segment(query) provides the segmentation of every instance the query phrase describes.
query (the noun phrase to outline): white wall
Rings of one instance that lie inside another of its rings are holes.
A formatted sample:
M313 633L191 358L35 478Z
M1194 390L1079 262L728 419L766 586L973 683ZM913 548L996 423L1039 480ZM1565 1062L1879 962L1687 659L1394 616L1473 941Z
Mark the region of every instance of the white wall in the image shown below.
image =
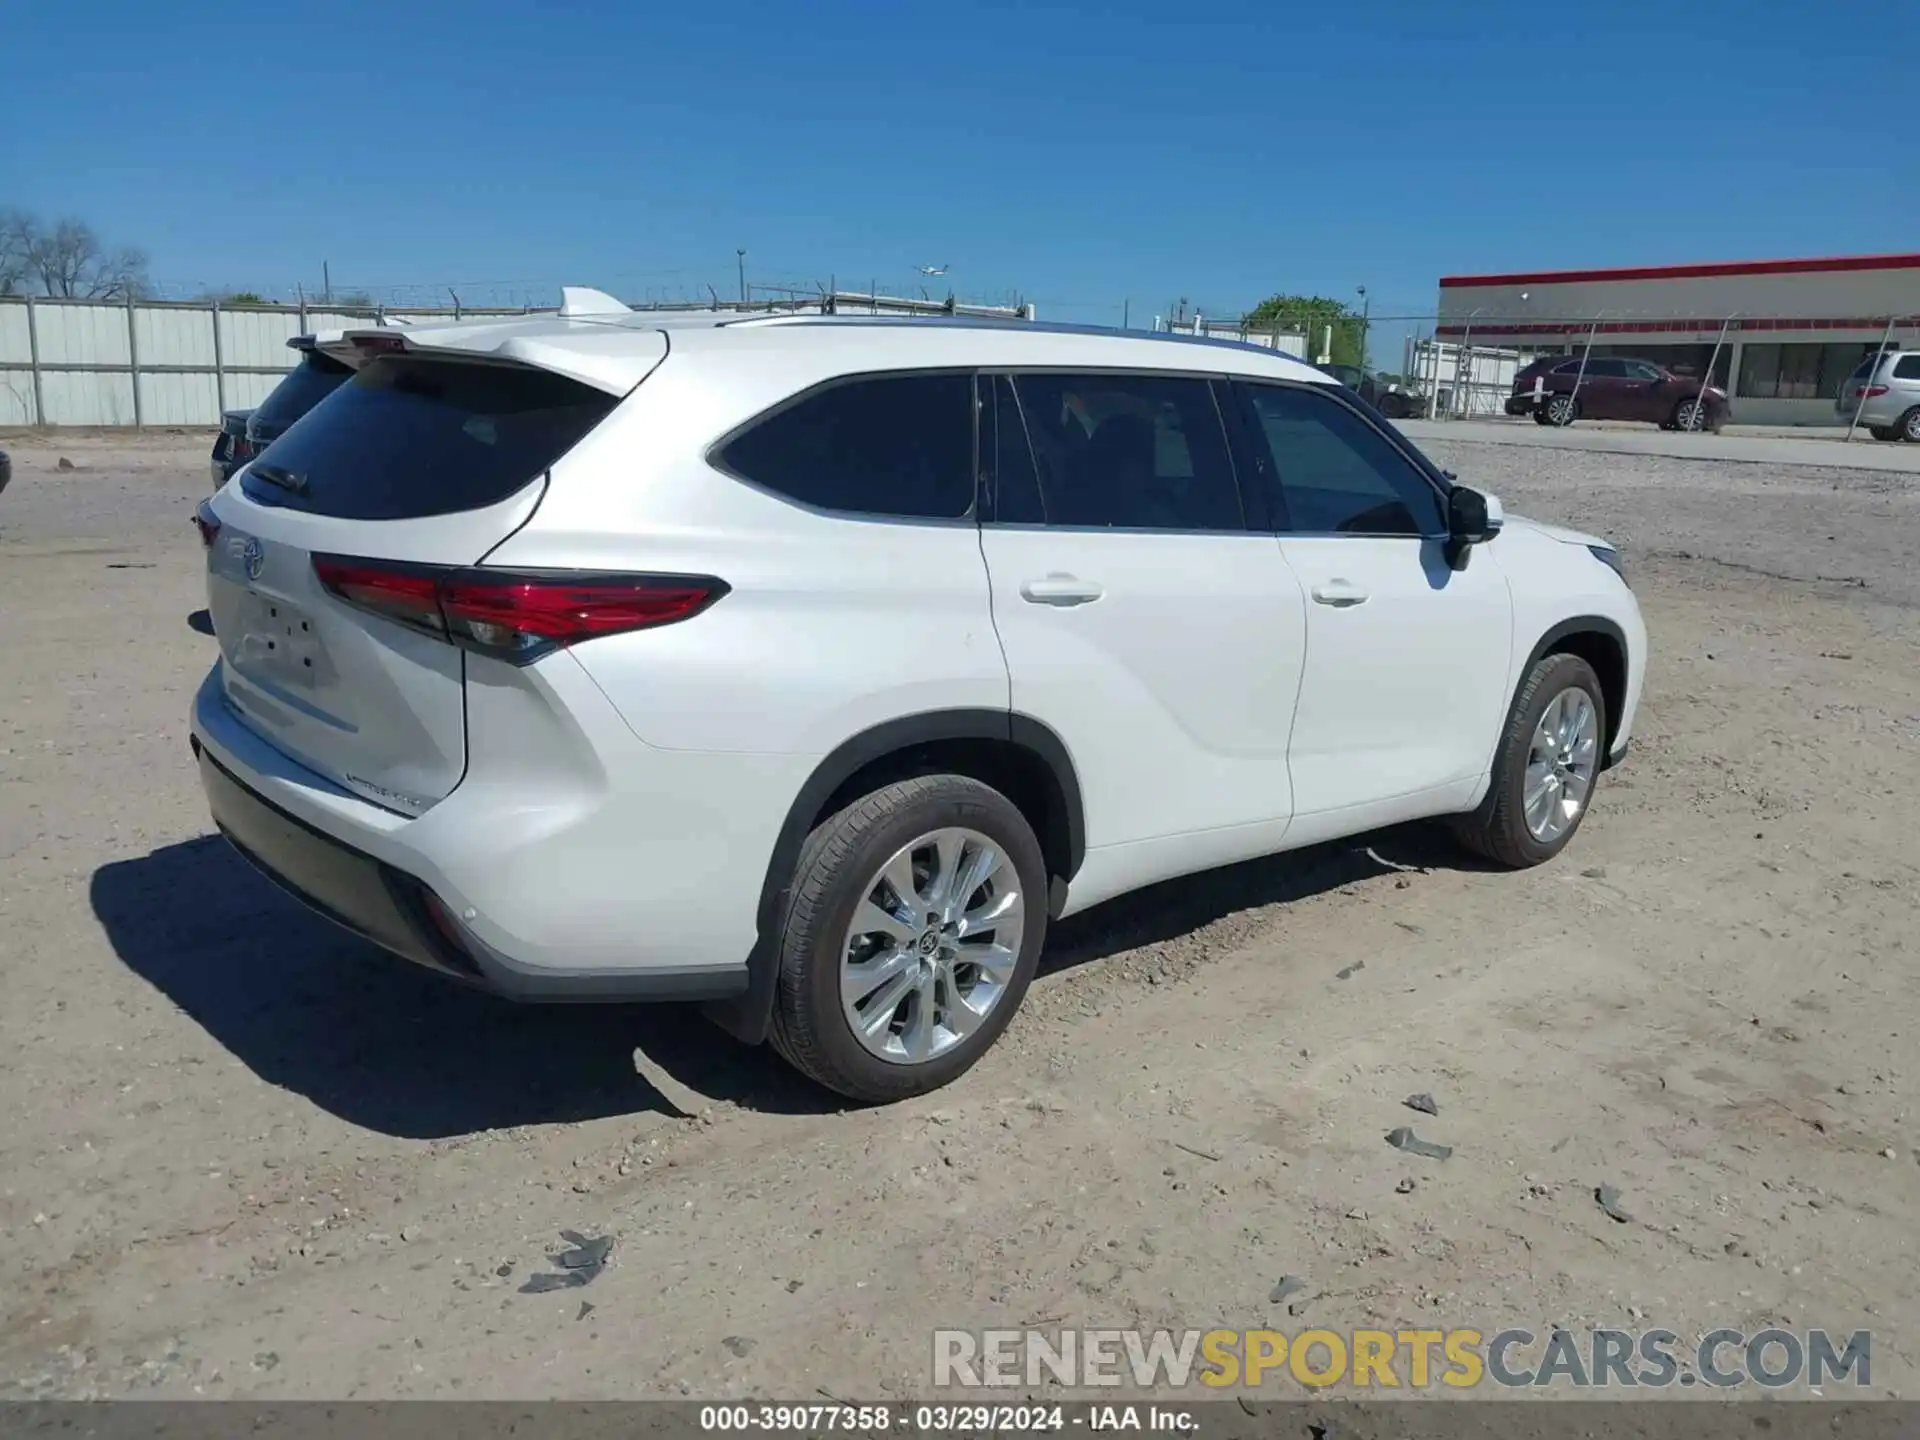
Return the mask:
M1605 312L1606 317L1685 318L1713 322L1711 330L1725 317L1884 321L1888 316L1920 314L1920 264L1904 268L1754 275L1750 274L1623 280L1599 278L1562 283L1539 281L1483 286L1444 286L1439 290L1442 323L1462 323L1473 310L1512 322L1535 318L1542 321L1586 319Z

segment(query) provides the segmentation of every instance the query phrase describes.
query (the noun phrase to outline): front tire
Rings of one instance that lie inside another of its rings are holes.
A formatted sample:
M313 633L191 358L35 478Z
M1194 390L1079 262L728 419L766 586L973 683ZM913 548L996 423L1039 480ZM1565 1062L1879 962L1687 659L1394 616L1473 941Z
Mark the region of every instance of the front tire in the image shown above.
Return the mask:
M1047 872L1038 841L1024 816L1002 793L967 776L936 774L890 784L854 801L814 829L801 850L784 930L770 1039L783 1058L821 1085L857 1102L886 1103L939 1089L965 1072L994 1044L1017 1010L1038 963L1047 924Z
M1910 443L1920 444L1920 406L1916 406L1905 412L1898 423L1898 432L1903 440Z
M1607 724L1604 694L1592 666L1578 656L1563 653L1546 656L1533 667L1515 700L1494 761L1489 791L1479 808L1452 821L1456 836L1467 849L1509 868L1528 868L1554 858L1570 841L1588 810L1603 758Z
M1869 426L1869 432L1874 441L1885 442L1898 442L1902 438L1900 432L1893 427L1879 426Z

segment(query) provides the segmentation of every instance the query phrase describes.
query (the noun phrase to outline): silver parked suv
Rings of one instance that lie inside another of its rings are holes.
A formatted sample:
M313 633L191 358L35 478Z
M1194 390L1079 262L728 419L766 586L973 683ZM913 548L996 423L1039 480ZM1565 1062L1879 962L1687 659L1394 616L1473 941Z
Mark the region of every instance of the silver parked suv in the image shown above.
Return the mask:
M1857 407L1859 423L1867 428L1876 440L1920 443L1920 352L1888 352L1866 357L1848 380L1836 401L1836 408L1843 420L1852 421Z

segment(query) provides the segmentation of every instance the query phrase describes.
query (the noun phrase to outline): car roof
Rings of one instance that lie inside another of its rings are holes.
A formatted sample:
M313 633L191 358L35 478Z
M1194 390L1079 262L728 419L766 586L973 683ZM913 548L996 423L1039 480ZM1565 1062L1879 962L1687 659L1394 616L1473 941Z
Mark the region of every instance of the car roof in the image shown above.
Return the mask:
M412 326L403 331L348 331L337 342L344 347L369 334L383 337L374 344L401 345L408 351L461 352L528 363L557 371L611 393L624 393L649 373L668 351L723 362L727 353L803 356L838 374L918 368L1076 367L1229 374L1327 384L1331 377L1311 365L1273 350L1232 340L982 316L825 315L816 313L708 311L541 314Z

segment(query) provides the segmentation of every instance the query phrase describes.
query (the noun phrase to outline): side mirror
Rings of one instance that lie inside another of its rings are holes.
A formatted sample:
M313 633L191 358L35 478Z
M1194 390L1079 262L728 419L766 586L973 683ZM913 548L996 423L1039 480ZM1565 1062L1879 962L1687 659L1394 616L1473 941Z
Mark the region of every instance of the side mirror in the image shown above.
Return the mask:
M1503 510L1497 498L1461 485L1454 485L1448 493L1447 508L1448 531L1447 560L1454 570L1464 569L1473 546L1490 542L1498 535L1503 523Z

